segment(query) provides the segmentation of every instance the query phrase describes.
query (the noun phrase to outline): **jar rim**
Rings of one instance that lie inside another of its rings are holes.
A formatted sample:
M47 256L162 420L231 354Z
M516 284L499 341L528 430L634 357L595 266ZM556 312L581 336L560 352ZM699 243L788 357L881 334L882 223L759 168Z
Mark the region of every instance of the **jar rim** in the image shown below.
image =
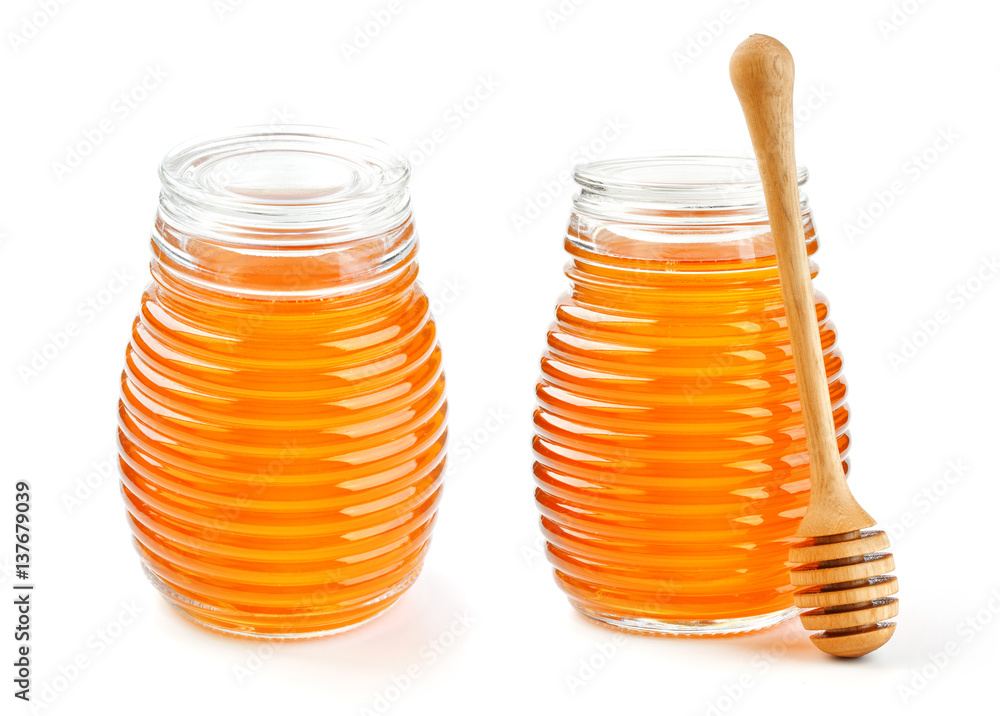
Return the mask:
M581 164L575 167L573 177L583 191L613 198L660 202L685 206L707 204L717 207L749 205L763 202L763 188L756 160L752 157L729 155L698 154L694 155L645 155L595 161ZM800 186L808 180L808 171L804 165L797 165L797 181Z
M178 144L167 153L160 165L161 205L186 214L195 214L214 223L238 226L242 220L263 231L336 228L374 221L380 226L367 226L375 232L409 212L407 185L411 169L404 156L384 142L362 134L320 126L288 125L279 128L263 125L207 133Z

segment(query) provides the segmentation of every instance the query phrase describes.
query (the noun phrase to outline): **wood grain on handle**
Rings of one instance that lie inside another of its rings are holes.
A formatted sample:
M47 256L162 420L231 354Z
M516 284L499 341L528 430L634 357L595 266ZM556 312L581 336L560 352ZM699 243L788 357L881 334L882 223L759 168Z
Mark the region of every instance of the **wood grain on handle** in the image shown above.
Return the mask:
M754 35L738 47L730 62L730 75L746 119L761 175L780 276L782 296L786 311L805 426L811 473L810 507L798 531L799 536L824 536L855 531L876 523L857 503L846 485L836 434L813 294L812 282L802 221L795 159L792 96L794 64L790 53L780 42L766 35Z

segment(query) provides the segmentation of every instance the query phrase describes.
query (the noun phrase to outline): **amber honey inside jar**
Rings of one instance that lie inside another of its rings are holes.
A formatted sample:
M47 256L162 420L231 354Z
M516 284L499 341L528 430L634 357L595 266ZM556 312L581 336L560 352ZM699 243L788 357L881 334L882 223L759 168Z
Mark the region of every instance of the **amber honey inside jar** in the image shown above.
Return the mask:
M809 462L784 309L760 180L753 158L666 156L596 162L578 167L574 177L580 186L566 236L570 290L559 300L537 389L535 452L536 500L556 579L576 609L597 622L634 631L682 635L725 635L771 626L795 614L788 574L788 550L809 500ZM841 456L849 443L842 363L825 296L815 295ZM818 246L811 212L802 193L802 216L810 256ZM806 170L799 168L799 185L806 181Z
M152 240L152 276L133 328L122 375L119 429L122 490L136 547L150 581L185 615L213 629L253 636L292 638L332 633L357 626L393 604L418 575L429 544L443 479L446 402L436 330L417 279L417 237L410 209L407 163L379 141L318 128L294 128L279 132L260 129L199 139L172 150L161 166L162 189Z

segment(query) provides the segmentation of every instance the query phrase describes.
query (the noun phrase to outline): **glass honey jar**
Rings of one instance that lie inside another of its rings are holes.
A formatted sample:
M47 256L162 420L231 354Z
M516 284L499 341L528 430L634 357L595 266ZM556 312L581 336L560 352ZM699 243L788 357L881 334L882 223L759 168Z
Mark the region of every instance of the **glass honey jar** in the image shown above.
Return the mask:
M409 166L401 156L379 141L320 128L295 127L280 131L258 128L200 138L171 150L160 167L161 190L152 238L151 284L144 293L126 353L119 410L120 472L129 525L147 577L175 608L198 623L225 632L273 638L317 636L352 628L387 610L417 577L429 544L445 471L446 405L441 355L426 296L417 282L417 239L408 189Z
M536 498L549 557L558 583L581 614L600 623L628 630L669 635L726 635L772 626L794 615L787 552L808 504L810 472L788 330L760 179L754 159L701 156L660 156L595 162L578 167L574 175L579 186L565 241L570 291L559 300L538 382L534 438ZM848 420L842 362L826 298L817 291L816 304L840 450L847 471ZM809 255L817 251L817 237L806 195L800 197ZM806 169L799 167L799 184L806 182Z

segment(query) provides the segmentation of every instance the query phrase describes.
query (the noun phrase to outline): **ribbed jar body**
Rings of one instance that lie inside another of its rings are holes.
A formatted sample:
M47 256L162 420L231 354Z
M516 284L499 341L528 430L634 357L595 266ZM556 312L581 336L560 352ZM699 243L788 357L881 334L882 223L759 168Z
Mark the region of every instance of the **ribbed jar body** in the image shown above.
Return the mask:
M417 241L405 190L406 168L376 145L367 148L368 155L310 132L225 139L239 149L205 149L203 144L176 151L164 162L165 183L153 237L152 282L145 293L126 353L119 413L121 485L135 544L151 582L184 614L211 628L253 636L296 637L333 633L359 624L388 608L416 578L426 553L443 482L446 407L441 357L426 297L417 283ZM362 219L339 220L375 193ZM309 165L324 151L331 167ZM384 173L363 187L375 165ZM196 202L184 192L208 192Z
M669 634L718 635L765 627L794 614L787 552L808 503L809 463L786 321L771 238L752 163L714 158L660 158L633 162L602 162L577 170L582 185L566 239L570 292L559 301L537 390L535 453L536 499L555 577L575 607L593 620L627 629ZM817 292L816 304L842 456L848 447L846 391L826 299ZM802 203L809 254L816 252L816 236L808 206Z

